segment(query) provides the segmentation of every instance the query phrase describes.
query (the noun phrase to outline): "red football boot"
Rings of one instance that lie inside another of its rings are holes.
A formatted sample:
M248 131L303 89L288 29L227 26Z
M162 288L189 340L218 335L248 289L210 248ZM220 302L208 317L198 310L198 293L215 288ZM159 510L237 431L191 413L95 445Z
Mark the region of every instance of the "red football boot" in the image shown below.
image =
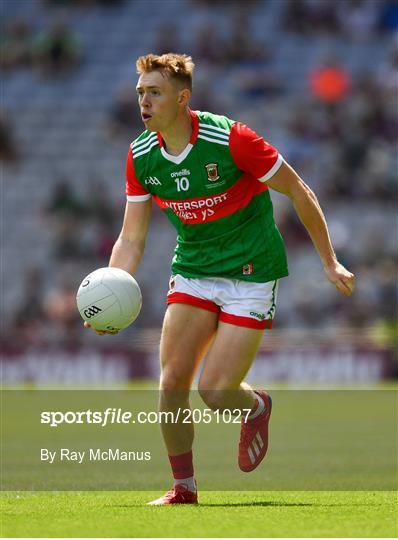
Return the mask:
M173 489L169 490L166 494L159 498L146 504L150 505L159 505L182 504L198 504L198 499L197 492L189 491L184 484L177 484Z
M268 427L272 406L272 402L271 398L266 391L255 391L263 400L265 405L265 409L260 415L253 419L246 422L242 419L239 447L238 464L240 469L244 472L249 472L254 470L260 463L266 455L268 447Z

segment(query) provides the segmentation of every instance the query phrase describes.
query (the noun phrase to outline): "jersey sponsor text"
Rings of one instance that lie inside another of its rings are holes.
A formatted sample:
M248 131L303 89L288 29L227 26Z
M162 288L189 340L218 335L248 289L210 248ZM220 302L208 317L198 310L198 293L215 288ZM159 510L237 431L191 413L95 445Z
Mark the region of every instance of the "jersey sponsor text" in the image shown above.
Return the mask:
M205 221L216 214L213 208L228 200L228 193L224 192L224 193L210 197L184 201L164 200L156 198L159 205L164 208L170 208L183 222L192 222L196 223Z

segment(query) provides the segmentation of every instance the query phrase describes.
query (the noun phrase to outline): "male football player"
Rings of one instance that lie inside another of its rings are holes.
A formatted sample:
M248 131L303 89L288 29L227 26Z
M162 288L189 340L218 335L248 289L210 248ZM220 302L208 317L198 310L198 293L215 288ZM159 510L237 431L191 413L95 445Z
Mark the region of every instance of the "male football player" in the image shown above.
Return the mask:
M242 423L237 463L242 471L249 472L257 467L266 454L268 445L268 426L272 405L270 395L264 390L255 391L243 381L255 357L265 329L273 327L279 279L288 275L284 243L274 221L269 187L290 198L320 257L327 279L344 295L352 295L355 276L338 262L332 246L324 216L315 195L272 145L244 124L219 115L191 110L189 105L192 89L193 62L189 56L170 53L159 56L152 54L137 59L138 82L136 87L141 116L146 129L129 147L126 168L126 209L121 233L114 246L109 265L135 273L143 254L153 200L161 207L178 232L160 346L160 411L171 411L189 407L190 387L199 364L205 358L197 389L205 403L214 410L237 409L251 411ZM151 504L197 503L197 494L192 455L193 424L162 423L162 431L174 479L174 488Z

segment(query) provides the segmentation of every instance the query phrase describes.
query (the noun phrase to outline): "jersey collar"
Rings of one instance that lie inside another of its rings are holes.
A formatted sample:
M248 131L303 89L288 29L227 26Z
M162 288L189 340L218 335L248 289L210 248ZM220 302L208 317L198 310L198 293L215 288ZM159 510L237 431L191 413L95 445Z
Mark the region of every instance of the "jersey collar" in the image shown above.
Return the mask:
M166 151L164 147L164 143L162 138L160 132L157 132L157 136L159 143L161 152L164 158L176 164L180 164L188 155L190 151L195 143L197 139L199 130L199 122L198 118L197 113L189 109L189 113L191 117L192 127L192 132L191 137L188 144L185 148L179 155L175 156L170 154Z

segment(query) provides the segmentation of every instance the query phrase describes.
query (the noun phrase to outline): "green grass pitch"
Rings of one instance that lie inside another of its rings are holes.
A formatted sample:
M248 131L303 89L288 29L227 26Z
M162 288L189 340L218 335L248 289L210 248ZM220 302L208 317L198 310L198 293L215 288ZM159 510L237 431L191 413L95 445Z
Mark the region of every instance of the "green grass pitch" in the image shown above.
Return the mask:
M215 489L223 488L228 491L199 491L200 504L195 506L149 507L146 503L161 495L161 491L114 491L20 491L20 478L29 487L29 475L48 486L54 477L54 489L61 489L62 470L38 467L31 449L25 469L19 454L27 445L39 444L38 425L34 415L29 415L29 404L21 400L19 412L8 403L7 429L3 428L3 450L2 475L3 491L1 499L1 536L6 537L320 537L398 537L398 504L396 488L397 474L397 445L396 393L345 393L338 396L328 392L318 396L312 393L284 395L274 393L274 403L278 404L273 414L271 451L263 468L265 483L259 482L263 477L255 474L242 477L234 489L236 451L228 437L224 446L219 436L222 426L211 425L206 437L198 435L197 462L199 487L222 472L222 483L218 478ZM82 478L91 471L96 489L108 478L114 479L112 486L123 486L123 478L129 476L129 469L102 468L78 470ZM169 488L169 471L166 460L151 463L150 476L158 479L156 485ZM71 398L57 392L57 405L66 410L71 407ZM210 455L218 468L208 470L209 478L205 479L203 458ZM131 482L135 489L146 485L147 469L143 469L142 478L137 474ZM306 422L297 423L293 414L294 406L306 417ZM152 436L163 457L160 434L156 429ZM107 405L109 400L101 394L96 398ZM112 439L119 432L109 430ZM7 481L6 468L8 462L10 474ZM26 437L21 439L17 435L26 432ZM296 430L304 428L304 437ZM79 433L70 428L68 434ZM77 485L74 489L90 489ZM198 432L205 427L198 424ZM12 485L14 476L17 483Z
M397 521L397 495L393 492L202 492L199 506L148 507L144 504L160 493L153 492L7 492L2 495L2 536L13 537L394 537L398 534Z

